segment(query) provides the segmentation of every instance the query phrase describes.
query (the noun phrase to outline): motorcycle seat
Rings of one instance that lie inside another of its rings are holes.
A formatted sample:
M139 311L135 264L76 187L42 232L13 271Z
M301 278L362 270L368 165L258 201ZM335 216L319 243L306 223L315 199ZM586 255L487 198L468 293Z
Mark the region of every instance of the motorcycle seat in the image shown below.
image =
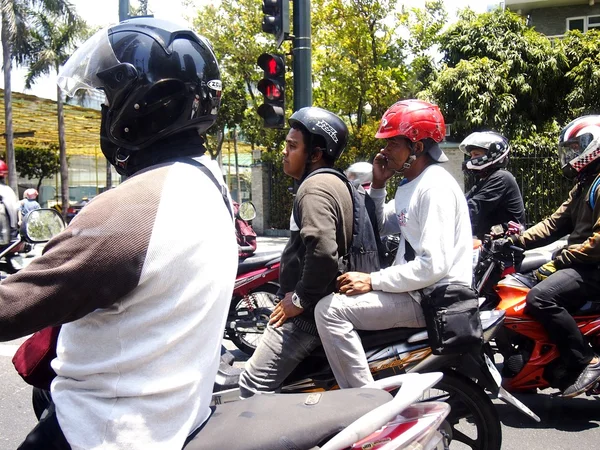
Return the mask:
M519 268L519 272L526 273L537 269L546 263L550 261L549 256L542 254L533 254L531 255L526 255L521 263Z
M392 328L389 329L369 331L361 330L357 330L359 335L361 338L364 348L372 348L380 345L384 345L392 343L397 343L408 340L412 336L427 329L423 328Z
M325 392L294 394L268 394L258 395L246 400L227 403L212 408L214 412L200 430L185 448L185 450L211 450L218 448L248 450L309 449L321 445L357 419L373 409L390 401L393 397L388 392L377 389L360 388Z
M265 267L280 260L281 252L276 251L276 252L259 253L251 256L239 262L238 265L237 275L243 274L255 270Z

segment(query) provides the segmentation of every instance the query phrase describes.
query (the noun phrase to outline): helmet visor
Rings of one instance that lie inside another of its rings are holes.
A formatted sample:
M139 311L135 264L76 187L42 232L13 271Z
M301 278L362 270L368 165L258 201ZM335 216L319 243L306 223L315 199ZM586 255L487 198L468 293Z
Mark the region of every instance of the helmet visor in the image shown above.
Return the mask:
M103 88L103 81L98 78L97 74L120 63L114 53L108 37L108 27L98 31L81 46L68 60L59 72L57 82L59 86L67 95L72 97L78 90L95 90Z
M559 144L558 152L561 164L561 168L565 166L571 161L579 157L582 153L590 145L593 140L593 135L590 133L586 133L575 137Z

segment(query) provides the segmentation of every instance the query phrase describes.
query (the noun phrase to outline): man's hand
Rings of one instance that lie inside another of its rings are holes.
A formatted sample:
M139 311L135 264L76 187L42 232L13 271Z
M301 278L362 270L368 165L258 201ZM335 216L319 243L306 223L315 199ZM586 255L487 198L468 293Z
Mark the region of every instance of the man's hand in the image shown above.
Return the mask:
M366 293L372 291L371 280L370 274L355 272L348 272L338 277L337 280L338 289L340 293L350 296Z
M395 174L395 170L387 168L387 159L380 151L375 157L373 161L373 173L372 188L380 188L384 187L387 180Z
M557 271L556 267L555 266L554 260L543 265L538 269L534 272L535 276L540 281L546 280L545 279Z
M292 296L293 292L287 292L285 296L275 307L270 317L269 324L275 327L279 327L288 319L297 316L302 313L305 309L296 307L292 302Z

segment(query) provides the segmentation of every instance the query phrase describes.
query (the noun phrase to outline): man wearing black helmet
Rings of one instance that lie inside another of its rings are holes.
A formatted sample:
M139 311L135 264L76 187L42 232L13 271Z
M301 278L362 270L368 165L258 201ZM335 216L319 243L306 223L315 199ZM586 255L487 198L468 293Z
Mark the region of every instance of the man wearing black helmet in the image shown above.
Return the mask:
M320 344L314 318L314 307L320 299L334 291L338 272L338 257L347 253L352 237L353 209L352 200L347 186L336 174L312 172L324 167L332 167L345 148L348 137L347 127L338 116L321 108L307 107L299 110L289 118L291 128L286 138L286 144L283 154L284 172L301 183L295 198L295 205L299 214L291 219L291 236L282 254L280 274L280 294L282 298L273 311L270 322L255 352L246 364L245 370L240 377L241 397L248 397L260 392L272 392L278 389L284 380L305 357Z
M52 366L56 374L51 386L52 404L20 449L181 449L188 438L210 415L209 404L219 361L222 334L237 267L238 253L229 201L220 176L195 161L206 151L200 134L214 123L220 103L221 85L218 63L207 40L190 31L160 20L146 18L129 20L98 32L78 49L59 73L59 83L69 96L80 88L104 91L107 100L102 109L101 150L119 173L129 176L123 184L94 198L72 221L67 229L47 244L44 254L16 275L0 284L0 340L11 340L50 326L62 325ZM194 192L198 205L191 209L183 192Z
M509 158L510 146L508 140L500 134L492 131L470 133L458 147L470 158L463 163L463 171L475 177L475 184L466 195L471 222L473 236L482 239L484 234L489 233L492 226L500 224L506 224L511 221L525 225L525 212L522 197L515 178L506 168Z

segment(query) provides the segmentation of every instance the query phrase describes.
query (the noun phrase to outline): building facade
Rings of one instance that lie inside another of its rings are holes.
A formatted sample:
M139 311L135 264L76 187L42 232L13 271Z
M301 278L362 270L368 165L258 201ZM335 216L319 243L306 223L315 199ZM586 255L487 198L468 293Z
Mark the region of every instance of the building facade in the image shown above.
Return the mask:
M562 37L567 31L576 30L583 32L594 29L600 30L600 2L593 0L505 0L505 7L527 18L529 26L534 27L536 31L544 34L550 37Z

